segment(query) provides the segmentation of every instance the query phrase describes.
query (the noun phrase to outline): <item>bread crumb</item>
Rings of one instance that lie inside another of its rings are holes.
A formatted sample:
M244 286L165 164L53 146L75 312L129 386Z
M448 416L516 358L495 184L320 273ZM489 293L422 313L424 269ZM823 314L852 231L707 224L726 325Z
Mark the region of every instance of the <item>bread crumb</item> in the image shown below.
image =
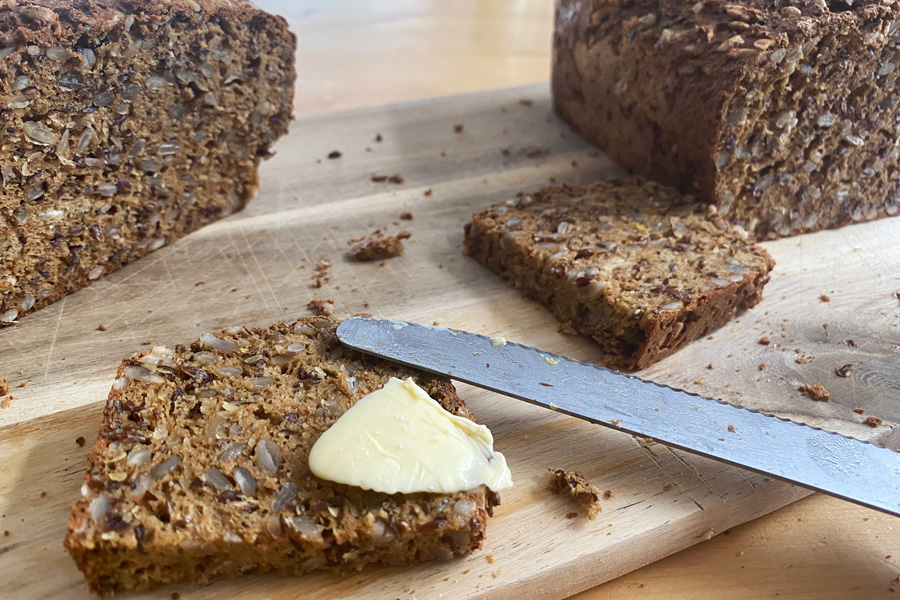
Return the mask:
M486 555L486 559L489 564L494 564L495 562L495 558L493 554L491 553L489 553Z
M496 579L499 578L501 570L499 569L492 571L491 576L492 574L492 578Z
M389 183L398 184L402 184L405 180L403 176L399 174L396 173L388 177L388 181Z
M27 386L27 382L25 381L23 381L19 383L17 387L20 388L24 388Z
M334 301L332 300L313 299L307 304L307 308L317 314L323 316L332 316L334 313Z
M568 492L572 498L587 510L589 520L594 520L601 511L599 489L594 486L582 475L576 471L567 472L563 469L557 468L547 468L551 475L551 487L558 493Z
M428 197L432 195L433 191L431 188L429 188L425 190L424 189L423 196Z
M454 132L457 133L461 133L464 129L464 125L462 124L455 124L454 127Z
M0 377L0 396L5 395L9 393L9 387L7 381L2 377Z
M836 374L840 377L845 378L849 376L849 374L853 369L853 364L849 363L842 365L835 370Z
M853 412L861 415L865 413L866 412L865 409L861 408L855 408L854 407Z
M99 324L97 328L97 330L103 332L107 331L107 327L103 324Z
M377 133L374 139L375 142L381 142L383 141L383 137L381 133Z
M728 432L735 433L736 433L736 430L734 426L730 424L727 427Z
M603 494L602 496L603 500L609 500L612 498L613 494L612 494L611 490L606 490Z
M352 239L348 242L351 246L349 255L352 260L365 261L391 258L403 255L405 250L402 240L411 238L412 233L405 230L391 236L385 236L381 230L377 230L370 235Z
M663 491L666 492L670 491L672 488L672 484L665 484L663 487Z
M519 100L520 105L521 104L527 106L532 106L533 104L533 100L524 97Z
M413 220L413 215L411 212L405 211L401 213L400 213L399 217L403 220Z
M570 512L565 515L566 520L567 519L573 519L578 517L579 513L575 512Z
M829 303L831 302L831 298L824 294L819 295L819 300L824 303Z
M873 416L869 416L865 419L864 423L869 426L874 428L879 426L883 423L883 419Z
M10 407L13 399L13 395L7 395L0 403L0 408L6 409Z
M327 155L328 160L329 159L338 159L342 157L342 153L337 150L335 150L331 152Z
M761 371L762 371L766 370L767 366L767 364L765 363L761 363L758 365L758 369Z
M153 340L149 338L148 338L143 341L143 345L151 345L153 344Z
M805 384L798 388L801 393L806 396L815 401L821 401L826 402L830 400L830 393L820 384Z
M713 370L714 368L712 364L711 363L706 366L706 368L709 370Z
M80 436L75 439L75 443L80 447L84 446L86 441L84 437Z
M762 336L758 341L759 344L763 345L767 345L771 344L771 341L769 337L765 336Z

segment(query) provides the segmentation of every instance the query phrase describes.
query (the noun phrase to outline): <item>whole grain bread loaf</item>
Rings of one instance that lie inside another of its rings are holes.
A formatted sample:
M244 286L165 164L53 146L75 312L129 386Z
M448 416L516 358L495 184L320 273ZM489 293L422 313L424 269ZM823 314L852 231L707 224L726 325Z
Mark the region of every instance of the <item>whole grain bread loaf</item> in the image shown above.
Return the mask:
M7 324L208 223L241 209L256 191L258 162L270 155L273 142L288 130L293 95L295 39L284 19L263 12L244 0L77 0L10 0L0 3L0 223L0 324Z
M486 521L500 497L483 486L454 494L384 494L322 480L311 474L307 460L312 443L346 410L365 395L384 386L390 377L411 377L449 412L473 419L448 379L419 373L346 350L334 336L338 320L318 317L256 329L239 327L205 335L189 346L157 347L122 362L106 404L99 435L91 453L80 500L75 503L65 544L93 591L106 595L122 589L151 588L159 583L186 580L199 582L253 572L301 573L315 569L354 570L369 564L397 565L416 561L449 560L481 547Z
M552 82L555 110L577 130L633 171L679 187L716 206L719 214L761 240L900 214L900 146L898 142L898 83L900 59L900 3L895 0L700 0L558 0L557 7Z
M623 181L605 181L582 187L550 187L501 203L474 215L465 229L464 251L510 281L524 293L547 306L562 322L564 331L594 338L605 351L605 365L630 370L645 367L729 322L735 315L759 302L774 262L765 250L747 241L718 218L711 220L695 211L699 207L673 189L651 181L634 178Z

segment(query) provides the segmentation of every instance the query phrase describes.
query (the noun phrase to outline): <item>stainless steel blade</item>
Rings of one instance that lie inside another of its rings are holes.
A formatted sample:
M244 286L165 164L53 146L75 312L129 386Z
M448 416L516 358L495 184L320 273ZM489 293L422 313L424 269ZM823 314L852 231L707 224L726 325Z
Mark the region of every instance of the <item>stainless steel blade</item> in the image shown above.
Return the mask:
M341 341L354 349L497 392L617 430L652 439L669 446L761 473L900 517L900 453L862 441L729 404L525 346L462 331L398 321L356 317L342 321L336 332Z

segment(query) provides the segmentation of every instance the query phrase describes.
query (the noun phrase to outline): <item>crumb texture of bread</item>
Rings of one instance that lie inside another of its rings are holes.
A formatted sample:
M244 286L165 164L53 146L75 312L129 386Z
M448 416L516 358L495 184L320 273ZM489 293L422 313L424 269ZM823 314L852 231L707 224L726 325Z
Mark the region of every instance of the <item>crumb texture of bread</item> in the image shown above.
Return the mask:
M164 0L156 2L127 2L123 0L11 0L0 3L0 115L4 134L0 140L0 324L7 324L194 230L243 208L257 190L259 161L271 155L271 145L288 130L293 103L295 39L283 18L264 13L245 0Z
M593 521L602 511L600 501L601 493L599 489L591 484L589 480L577 471L569 471L559 468L547 468L551 475L551 484L554 490L560 494L567 493L583 508L587 511L588 519Z
M487 518L499 501L497 493L482 487L453 494L383 494L317 479L308 468L308 454L316 439L360 398L382 387L392 377L411 377L449 412L474 420L448 380L390 365L344 349L335 336L338 319L310 317L261 329L239 327L202 335L196 343L171 349L158 345L123 362L112 387L81 491L83 497L74 504L65 544L92 590L105 596L124 589L148 589L162 583L183 580L198 582L250 573L296 574L313 570L354 571L371 564L395 565L434 560L450 560L481 547Z
M380 229L370 235L350 240L351 247L349 254L350 258L357 261L365 261L378 260L402 256L406 250L402 240L408 239L412 236L411 232L405 230L393 235L387 236Z
M739 313L759 303L774 262L765 250L745 240L721 221L696 214L697 207L673 189L638 177L622 181L601 182L582 187L550 187L501 203L474 215L465 228L464 252L507 279L525 294L547 306L562 323L563 330L594 338L604 350L606 365L629 370L645 367L727 323Z
M553 54L553 103L559 115L616 161L638 173L678 187L715 206L721 216L747 230L754 239L769 239L900 214L900 147L897 143L898 85L900 53L900 3L895 0L787 0L707 1L653 0L586 2L579 0L557 1Z

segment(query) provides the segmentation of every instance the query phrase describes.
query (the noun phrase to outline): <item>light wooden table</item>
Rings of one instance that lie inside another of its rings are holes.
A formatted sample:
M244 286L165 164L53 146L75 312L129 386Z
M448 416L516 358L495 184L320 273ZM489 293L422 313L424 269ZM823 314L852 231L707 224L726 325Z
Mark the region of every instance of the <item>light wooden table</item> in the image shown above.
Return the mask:
M257 0L258 5L287 17L299 39L297 99L295 112L298 117L373 105L545 81L549 78L553 4L547 0L338 0L327 2L312 0ZM814 496L577 596L579 600L624 599L714 600L727 597L752 599L777 597L826 600L872 597L873 590L883 590L883 597L890 597L900 571L900 523L894 518L826 497Z

